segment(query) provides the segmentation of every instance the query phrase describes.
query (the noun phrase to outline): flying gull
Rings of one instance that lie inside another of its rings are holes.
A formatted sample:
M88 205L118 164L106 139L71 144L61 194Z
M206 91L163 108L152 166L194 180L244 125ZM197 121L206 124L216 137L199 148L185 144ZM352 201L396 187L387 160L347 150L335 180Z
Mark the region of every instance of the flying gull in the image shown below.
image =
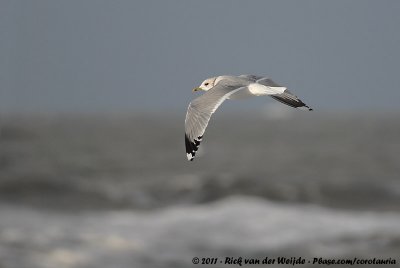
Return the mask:
M229 76L225 75L205 79L200 86L192 90L197 91L202 90L207 92L192 101L189 105L186 116L185 123L185 142L187 157L189 161L193 161L211 116L222 103L225 99L237 99L255 96L270 96L276 100L295 108L312 111L312 109L304 103L296 96L285 87L281 86L270 79L266 77L251 75Z

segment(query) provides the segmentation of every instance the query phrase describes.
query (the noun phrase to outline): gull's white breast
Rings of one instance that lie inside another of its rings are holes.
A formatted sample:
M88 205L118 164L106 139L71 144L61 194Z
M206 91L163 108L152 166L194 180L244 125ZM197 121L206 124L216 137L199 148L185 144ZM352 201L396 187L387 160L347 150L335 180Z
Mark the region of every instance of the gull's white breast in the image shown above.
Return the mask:
M228 99L242 99L252 97L254 97L254 93L253 95L249 90L248 87L244 87L242 88L228 97Z
M270 87L260 84L256 83L252 83L246 87L244 87L240 90L239 90L230 96L229 99L239 99L257 96L273 95L278 94L282 94L286 89L286 87Z
M286 87L274 87L266 86L261 84L255 83L253 83L248 86L250 93L256 96L268 95L281 94L286 90Z

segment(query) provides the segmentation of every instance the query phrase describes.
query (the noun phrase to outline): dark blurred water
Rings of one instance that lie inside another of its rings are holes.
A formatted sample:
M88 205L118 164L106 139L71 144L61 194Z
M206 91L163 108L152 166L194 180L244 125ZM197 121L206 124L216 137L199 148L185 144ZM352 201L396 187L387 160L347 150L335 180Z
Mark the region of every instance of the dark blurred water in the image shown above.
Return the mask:
M195 267L190 260L194 257L214 257L235 256L253 257L268 256L388 257L397 258L397 267L400 262L400 135L399 114L348 114L289 113L284 117L234 116L217 115L212 120L197 158L192 163L186 160L183 138L183 116L163 115L109 116L1 116L0 155L0 267Z

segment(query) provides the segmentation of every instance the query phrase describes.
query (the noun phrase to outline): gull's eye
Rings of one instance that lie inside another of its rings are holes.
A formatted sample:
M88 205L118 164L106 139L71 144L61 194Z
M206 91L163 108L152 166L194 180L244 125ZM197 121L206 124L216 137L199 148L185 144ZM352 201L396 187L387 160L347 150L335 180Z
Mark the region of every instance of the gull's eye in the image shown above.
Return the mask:
M209 82L205 83L205 86L208 86L209 83L207 83Z

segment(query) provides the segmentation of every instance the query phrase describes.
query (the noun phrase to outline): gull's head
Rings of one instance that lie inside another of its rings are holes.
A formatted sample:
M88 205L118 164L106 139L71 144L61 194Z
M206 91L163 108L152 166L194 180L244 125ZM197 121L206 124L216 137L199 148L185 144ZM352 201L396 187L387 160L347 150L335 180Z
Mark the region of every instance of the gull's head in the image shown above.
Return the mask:
M213 87L214 87L215 83L216 77L212 77L214 78L209 78L203 81L200 86L193 89L193 91L201 91L199 90L207 91Z

